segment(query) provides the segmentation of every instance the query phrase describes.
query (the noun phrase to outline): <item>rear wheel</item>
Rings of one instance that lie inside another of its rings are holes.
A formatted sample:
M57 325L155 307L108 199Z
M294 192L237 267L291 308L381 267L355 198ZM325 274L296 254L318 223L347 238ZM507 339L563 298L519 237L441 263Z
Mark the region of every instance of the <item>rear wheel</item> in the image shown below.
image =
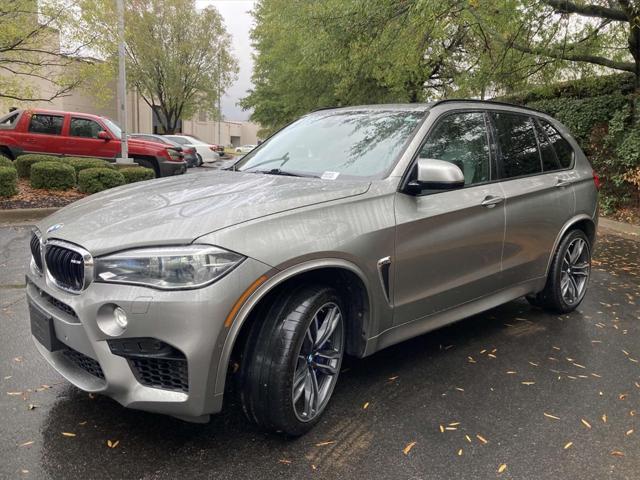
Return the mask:
M552 263L544 290L534 296L527 296L528 301L533 305L560 313L567 313L574 310L581 302L586 294L591 268L591 247L588 237L580 230L572 230L561 241L556 252Z
M342 300L333 288L320 285L307 285L280 296L267 310L264 319L258 318L251 331L241 365L242 382L240 396L244 411L249 419L264 428L296 436L304 434L318 422L330 399L338 378L344 351L345 330Z
M199 167L201 167L203 164L204 163L201 155L200 154L196 154L197 156L197 160L196 165Z

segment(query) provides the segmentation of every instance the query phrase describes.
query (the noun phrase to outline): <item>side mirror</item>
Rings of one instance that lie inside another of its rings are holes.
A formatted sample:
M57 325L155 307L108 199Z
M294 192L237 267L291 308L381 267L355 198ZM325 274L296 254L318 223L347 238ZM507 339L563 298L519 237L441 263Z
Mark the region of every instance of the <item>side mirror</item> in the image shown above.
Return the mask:
M464 187L465 179L462 170L456 165L446 161L431 159L419 158L416 167L417 167L416 178L407 184L409 192L413 194L418 194L424 190L452 190Z
M97 137L99 139L103 139L101 140L107 141L111 140L111 137L105 130L98 132Z

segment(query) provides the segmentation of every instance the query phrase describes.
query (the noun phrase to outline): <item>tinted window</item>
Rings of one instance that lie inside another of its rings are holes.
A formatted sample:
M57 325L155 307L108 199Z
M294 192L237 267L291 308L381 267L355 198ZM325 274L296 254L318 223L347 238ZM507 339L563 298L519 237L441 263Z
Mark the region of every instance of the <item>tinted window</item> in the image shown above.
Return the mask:
M190 141L184 138L180 137L171 136L167 138L169 138L179 144L184 145L186 145L190 143Z
M492 113L497 133L497 141L500 151L502 160L503 176L509 178L533 174L541 172L541 165L532 118L526 116L506 113Z
M81 118L71 118L70 128L69 132L70 136L82 137L91 138L98 138L98 133L104 130L104 128L96 122L92 120Z
M2 119L0 119L0 125L3 126L8 127L13 126L17 119L19 114L19 112L15 112L14 114L10 114Z
M537 125L536 127L536 131L541 153L542 161L543 171L549 171L558 170L560 167L554 149L546 135L542 129Z
M544 120L540 120L540 123L554 149L561 167L562 168L568 168L572 165L574 153L573 149L567 140L564 139L561 135L551 124Z
M484 114L479 112L454 114L447 116L438 123L421 149L419 157L447 161L458 166L464 174L466 185L490 181L490 158L486 127Z
M36 114L32 114L29 126L29 132L36 133L56 135L60 134L62 130L63 120L63 116Z

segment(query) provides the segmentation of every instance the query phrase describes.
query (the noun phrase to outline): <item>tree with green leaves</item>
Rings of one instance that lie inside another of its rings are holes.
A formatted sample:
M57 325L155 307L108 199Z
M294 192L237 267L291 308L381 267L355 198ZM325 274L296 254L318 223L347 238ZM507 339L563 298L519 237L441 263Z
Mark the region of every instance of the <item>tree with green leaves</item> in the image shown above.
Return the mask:
M73 89L78 88L89 75L93 63L79 60L76 56L83 47L82 43L66 50L60 49L59 31L68 25L70 18L64 4L55 0L41 1L39 8L37 0L5 0L0 3L0 101L11 104L50 101L70 93Z
M219 13L213 6L197 11L194 0L136 0L126 2L125 23L125 37L127 60L127 78L129 85L134 87L146 103L158 114L158 118L165 133L174 133L181 119L191 118L198 111L204 111L214 116L218 114L216 106L219 97L234 79L237 71L236 62L231 52L230 38ZM117 59L117 19L114 0L80 0L82 15L75 33L78 38L83 39L97 31L99 40L95 46L103 57L115 63Z

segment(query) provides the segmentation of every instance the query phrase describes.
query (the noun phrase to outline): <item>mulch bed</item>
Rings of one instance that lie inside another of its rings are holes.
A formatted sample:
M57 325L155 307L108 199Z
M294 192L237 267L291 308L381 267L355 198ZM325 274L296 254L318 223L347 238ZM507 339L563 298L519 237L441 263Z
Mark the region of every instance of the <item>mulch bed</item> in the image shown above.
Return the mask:
M640 207L624 207L609 215L606 215L606 217L611 219L635 225L640 225Z
M86 194L82 193L75 189L64 191L40 189L35 189L30 186L29 180L25 179L18 179L18 194L11 197L0 199L0 209L42 208L58 207L62 207L67 205L86 196Z

